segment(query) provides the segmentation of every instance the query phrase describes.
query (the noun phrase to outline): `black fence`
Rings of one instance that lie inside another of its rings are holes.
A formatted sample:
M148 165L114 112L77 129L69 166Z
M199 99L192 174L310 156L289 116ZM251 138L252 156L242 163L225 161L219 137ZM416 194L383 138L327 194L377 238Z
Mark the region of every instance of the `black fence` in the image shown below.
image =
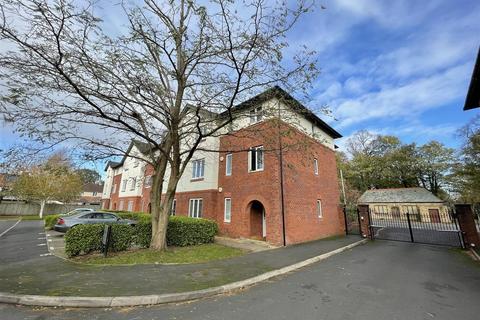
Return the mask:
M444 208L438 209L434 209L426 213L421 213L417 210L400 210L399 208L395 210L373 210L369 208L371 234L373 238L380 239L413 242L450 246L462 247L462 239L459 227L453 211Z

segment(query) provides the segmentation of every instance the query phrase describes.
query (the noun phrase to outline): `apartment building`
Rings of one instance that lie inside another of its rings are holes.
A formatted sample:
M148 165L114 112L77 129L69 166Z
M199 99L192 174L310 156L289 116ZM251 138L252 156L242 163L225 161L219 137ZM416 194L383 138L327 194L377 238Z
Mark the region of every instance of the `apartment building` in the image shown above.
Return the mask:
M344 233L344 219L339 203L339 193L334 140L342 136L312 112L279 87L274 87L234 107L232 111L235 115L233 123L217 135L205 138L193 157L178 184L174 203L171 209L171 214L211 219L217 221L221 235L259 239L278 245L299 243ZM105 169L107 175L102 197L102 205L105 209L149 212L152 168L138 159L149 147L138 141L132 141L126 156L119 162L109 162Z

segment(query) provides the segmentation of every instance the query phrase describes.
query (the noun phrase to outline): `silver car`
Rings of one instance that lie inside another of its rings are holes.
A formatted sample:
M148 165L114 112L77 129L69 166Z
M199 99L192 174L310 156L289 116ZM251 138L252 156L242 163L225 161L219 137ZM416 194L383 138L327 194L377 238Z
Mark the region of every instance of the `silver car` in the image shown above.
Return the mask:
M78 213L93 212L94 212L94 209L90 208L77 208L65 213L59 215L62 216L68 216L73 215Z
M106 212L82 212L76 214L60 217L54 227L54 230L59 232L66 233L69 229L82 224L124 224L134 226L136 223L136 221L127 219L123 219L112 213Z

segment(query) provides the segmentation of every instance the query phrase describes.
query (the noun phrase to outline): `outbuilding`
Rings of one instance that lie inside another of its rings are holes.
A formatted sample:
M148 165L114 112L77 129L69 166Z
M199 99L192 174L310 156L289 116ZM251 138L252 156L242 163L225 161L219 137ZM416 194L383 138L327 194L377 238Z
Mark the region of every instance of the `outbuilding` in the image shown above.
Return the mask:
M407 212L413 221L438 223L442 222L450 224L451 220L448 208L444 201L434 195L429 191L424 188L415 187L413 188L404 188L376 189L368 190L358 199L358 204L363 205L369 205L371 215L374 220L392 220L407 219Z

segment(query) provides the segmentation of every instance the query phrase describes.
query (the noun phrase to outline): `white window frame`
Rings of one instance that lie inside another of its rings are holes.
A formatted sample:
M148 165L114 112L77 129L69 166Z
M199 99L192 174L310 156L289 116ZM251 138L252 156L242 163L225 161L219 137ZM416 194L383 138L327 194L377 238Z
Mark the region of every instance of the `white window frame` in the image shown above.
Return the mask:
M144 188L150 188L152 185L152 180L153 182L152 175L149 175L145 177L144 186Z
M119 203L119 205L118 210L121 211L123 210L124 204L124 200L120 200Z
M189 200L189 216L195 218L201 218L203 213L203 198L192 198L190 199Z
M317 199L316 202L316 209L318 218L322 219L323 218L323 214L322 203L320 199Z
M263 171L265 166L264 159L264 157L263 146L256 146L258 147L254 147L250 148L250 150L248 154L248 171L251 172ZM255 169L252 169L252 161L253 153L255 153ZM260 150L261 157L260 157L259 159L258 154ZM259 160L260 158L262 158L261 159L260 163ZM259 164L261 164L261 167L259 167Z
M317 175L319 174L318 167L318 159L316 158L314 158L314 174Z
M260 107L258 107L251 109L249 113L250 119L250 124L254 124L263 120L263 109L260 105Z
M229 223L231 222L231 207L232 203L231 198L224 198L224 222ZM228 202L228 206L227 204Z
M200 179L204 178L205 170L205 158L201 159L197 159L192 161L192 179Z
M232 153L228 153L230 154L226 154L225 159L225 174L226 176L230 176L232 175L232 171L233 155Z
M132 191L136 189L136 177L132 177L134 178L131 178L131 182L130 189L128 190Z
M129 180L125 179L123 180L122 181L122 186L121 191L124 192L126 191L126 189L128 181Z
M117 185L118 184L114 183L113 186L111 193L116 193Z
M134 160L134 164L133 167L138 167L139 165L139 161L140 163L139 159L135 158Z
M133 211L133 207L134 203L133 200L129 200L127 204L127 211L131 212Z
M177 214L177 199L173 199L172 206L170 209L170 215L173 216Z

